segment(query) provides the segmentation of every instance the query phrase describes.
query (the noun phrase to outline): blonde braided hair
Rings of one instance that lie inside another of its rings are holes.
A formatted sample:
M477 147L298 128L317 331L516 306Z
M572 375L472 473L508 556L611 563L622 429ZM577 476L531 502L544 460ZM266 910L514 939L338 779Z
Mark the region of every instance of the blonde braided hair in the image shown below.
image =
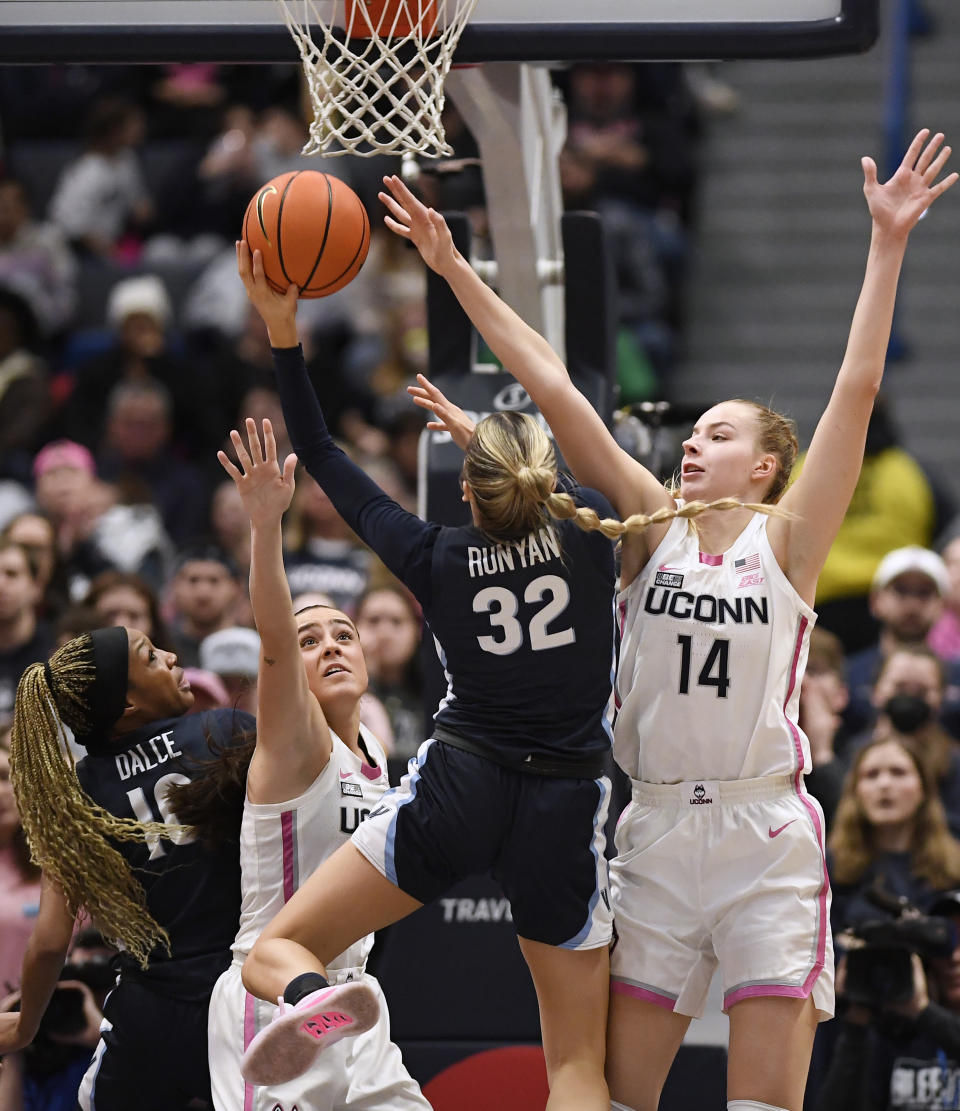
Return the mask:
M774 505L767 503L745 503L733 497L722 498L711 502L691 501L672 507L663 506L650 514L634 513L622 521L612 518L600 518L594 509L577 505L569 494L553 493L545 504L547 511L556 519L570 519L584 531L599 531L609 539L618 540L626 534L640 533L653 525L665 523L678 518L688 520L694 526L696 517L708 511L722 511L738 509L746 509L769 516L788 517L792 515Z
M73 755L64 742L64 723L79 735L89 727L89 709L84 696L95 676L91 638L85 634L68 642L52 655L47 665L36 663L26 669L18 683L11 739L11 780L33 860L61 887L72 915L85 910L104 936L121 945L146 968L150 953L161 943L169 952L169 936L147 910L144 890L121 853L108 840L144 841L149 837L169 837L173 831L161 823L144 823L114 816L84 792L77 779Z
M571 520L584 531L598 531L610 539L617 540L627 533L640 533L652 525L666 523L676 518L687 519L695 528L695 518L707 511L745 509L771 516L790 517L789 513L770 503L745 503L729 496L711 502L693 501L672 507L662 507L649 514L636 513L622 521L612 518L600 518L594 509L577 505L569 494L555 492L557 464L553 445L541 426L529 414L506 412L487 416L477 424L466 450L462 478L471 488L481 529L494 540L508 540L535 530L545 524L548 515L556 520Z

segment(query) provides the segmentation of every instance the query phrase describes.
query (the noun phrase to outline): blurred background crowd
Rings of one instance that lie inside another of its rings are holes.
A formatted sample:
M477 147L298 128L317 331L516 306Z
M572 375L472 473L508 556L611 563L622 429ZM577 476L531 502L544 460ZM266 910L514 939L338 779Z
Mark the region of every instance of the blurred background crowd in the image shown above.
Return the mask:
M0 992L15 989L39 893L9 785L8 737L17 683L24 668L76 634L114 623L143 629L160 648L175 650L198 697L194 709L236 705L255 712L258 649L247 596L249 529L236 489L215 460L242 417L271 418L282 455L289 451L266 334L236 275L234 244L249 197L268 178L292 168L321 169L346 179L366 203L374 230L370 256L358 280L331 298L301 303L300 320L308 365L334 432L377 482L403 505L416 507L417 446L424 419L403 390L427 364L425 278L417 255L381 227L376 196L382 174L397 171L393 159L302 159L306 130L298 66L6 67L0 75ZM814 754L809 787L826 811L835 934L878 920L900 921L905 905L956 918L960 905L960 799L960 530L942 485L898 444L894 419L881 399L871 431L863 477L823 578L800 715ZM621 404L670 396L670 373L682 348L684 281L696 218L698 143L713 114L736 111L737 95L712 68L675 64L577 65L555 76L569 111L569 138L560 163L566 204L600 212L610 234L620 289L617 373ZM327 598L356 618L372 681L364 714L392 755L411 756L428 733L419 656L423 627L417 604L348 530L316 483L302 470L286 524L286 561L294 602ZM915 1023L933 1005L960 1015L960 949L943 942L898 1013L914 1025L897 1033L873 1023L892 995L860 996L822 1038L814 1073L824 1106L855 1106L842 1083L881 1052L875 1039L927 1036ZM448 103L446 123L458 170L425 167L418 186L437 209L467 211L481 242L485 231L483 186L474 141ZM79 1061L99 982L95 976L82 996L86 1019L76 1020ZM103 940L81 933L77 958L105 965ZM928 953L919 942L895 943L910 954Z

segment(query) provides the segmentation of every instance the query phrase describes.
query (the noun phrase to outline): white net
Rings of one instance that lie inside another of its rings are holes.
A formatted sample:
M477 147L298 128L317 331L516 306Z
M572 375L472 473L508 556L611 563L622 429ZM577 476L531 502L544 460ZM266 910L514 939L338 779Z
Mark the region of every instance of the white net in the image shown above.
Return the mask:
M314 113L309 140L302 153L333 155L349 153L364 156L386 153L417 154L429 157L448 156L454 152L446 141L441 118L444 104L443 88L457 42L478 0L345 0L276 0L300 53Z

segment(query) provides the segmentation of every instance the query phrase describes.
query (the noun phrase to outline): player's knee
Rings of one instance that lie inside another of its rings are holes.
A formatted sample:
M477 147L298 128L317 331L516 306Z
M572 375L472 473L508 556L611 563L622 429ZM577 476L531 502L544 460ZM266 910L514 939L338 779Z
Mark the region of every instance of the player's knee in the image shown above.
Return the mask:
M787 1109L781 1108L762 1102L750 1100L732 1100L727 1102L727 1111L787 1111Z

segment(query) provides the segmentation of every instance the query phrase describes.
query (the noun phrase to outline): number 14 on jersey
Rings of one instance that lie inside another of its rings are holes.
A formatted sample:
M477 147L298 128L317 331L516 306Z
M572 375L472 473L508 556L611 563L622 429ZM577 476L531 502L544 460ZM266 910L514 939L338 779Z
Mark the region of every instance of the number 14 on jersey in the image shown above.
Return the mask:
M697 675L696 685L716 688L716 696L725 699L730 682L728 671L729 659L729 643L728 639L716 638L711 645ZM678 635L678 642L681 648L681 660L679 686L679 694L689 694L693 653L692 649L693 639L691 635Z

